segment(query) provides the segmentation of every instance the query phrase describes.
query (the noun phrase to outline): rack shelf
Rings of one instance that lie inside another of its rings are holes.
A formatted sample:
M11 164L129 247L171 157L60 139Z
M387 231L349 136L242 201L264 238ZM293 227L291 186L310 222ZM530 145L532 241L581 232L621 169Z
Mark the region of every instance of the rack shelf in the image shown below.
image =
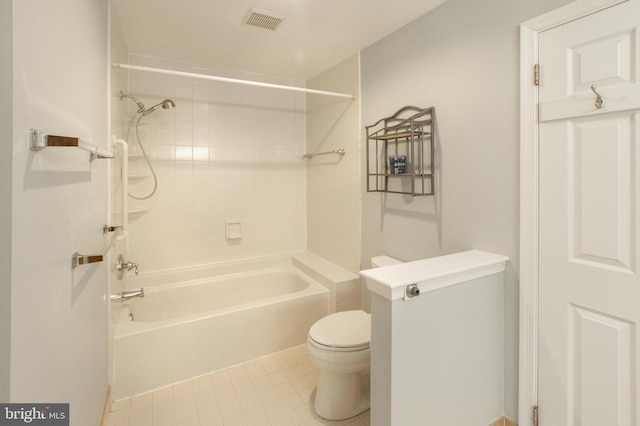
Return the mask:
M416 131L417 132L404 132L387 134L379 135L372 135L370 139L384 141L400 139L412 137L421 137L425 135L424 133ZM389 131L389 129L386 130Z
M367 166L367 191L406 194L414 196L434 195L434 180L435 160L434 153L434 131L435 107L421 108L410 106L406 106L397 111L394 115L379 120L374 124L366 127L367 140L366 144Z

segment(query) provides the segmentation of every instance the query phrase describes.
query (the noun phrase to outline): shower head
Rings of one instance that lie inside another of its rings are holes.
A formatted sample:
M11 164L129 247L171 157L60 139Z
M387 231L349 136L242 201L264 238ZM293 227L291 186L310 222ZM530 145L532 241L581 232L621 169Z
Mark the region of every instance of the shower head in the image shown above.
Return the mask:
M175 107L175 103L171 100L167 99L153 106L148 109L145 108L145 105L133 96L124 93L120 90L120 100L127 98L133 100L136 104L138 108L137 113L141 113L142 115L146 115L152 113L160 107L164 109L170 109Z
M171 100L170 99L166 99L161 102L153 106L148 109L143 111L142 114L145 115L152 113L160 107L164 109L171 109L175 107L175 103Z

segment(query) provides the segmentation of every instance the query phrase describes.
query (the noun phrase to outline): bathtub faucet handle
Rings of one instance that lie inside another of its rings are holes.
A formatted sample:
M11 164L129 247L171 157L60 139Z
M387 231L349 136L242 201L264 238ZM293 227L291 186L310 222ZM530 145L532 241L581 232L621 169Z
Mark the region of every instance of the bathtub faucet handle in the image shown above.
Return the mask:
M139 272L138 264L129 261L125 261L123 255L120 255L116 263L115 268L118 275L118 279L122 279L125 271L131 271L133 268L135 273L138 276Z

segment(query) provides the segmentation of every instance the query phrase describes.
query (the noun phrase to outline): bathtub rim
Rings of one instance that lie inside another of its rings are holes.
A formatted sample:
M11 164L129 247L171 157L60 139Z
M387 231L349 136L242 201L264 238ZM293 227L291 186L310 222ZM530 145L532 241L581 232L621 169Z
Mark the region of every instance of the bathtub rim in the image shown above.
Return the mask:
M143 288L147 289L173 283L177 281L190 281L253 271L258 271L278 267L293 267L311 278L329 291L328 306L328 314L335 312L342 296L339 290L341 286L349 285L362 287L362 281L358 274L347 270L324 258L308 250L298 250L296 251L241 259L223 260L218 262L146 272L144 270L137 276L132 275L125 278L123 285L125 289ZM110 310L112 315L111 325L114 339L123 335L123 324L129 323L126 302L112 301ZM194 321L201 317L202 313L192 315L191 321Z
M121 310L118 320L114 327L114 339L144 333L150 330L159 329L197 321L227 314L231 312L238 312L268 305L278 302L284 302L299 298L327 293L328 309L330 305L329 301L330 291L325 286L307 274L292 265L284 267L276 267L259 270L251 270L251 274L258 275L263 271L274 271L283 270L292 271L308 284L306 288L290 293L282 294L262 299L207 311L203 311L183 316L157 321L137 321L128 319L132 309L127 301L113 303L122 303ZM199 279L183 283L164 284L169 289L179 288L185 285L198 285L211 280ZM217 281L222 281L231 276L236 279L248 273L235 273L213 277ZM159 293L164 290L163 286L156 286L150 290Z
M142 270L139 275L127 277L126 288L135 287L148 287L159 286L169 284L176 282L189 281L252 271L257 271L270 268L277 267L291 266L293 255L289 253L241 259L229 260L191 266L164 269L147 272Z

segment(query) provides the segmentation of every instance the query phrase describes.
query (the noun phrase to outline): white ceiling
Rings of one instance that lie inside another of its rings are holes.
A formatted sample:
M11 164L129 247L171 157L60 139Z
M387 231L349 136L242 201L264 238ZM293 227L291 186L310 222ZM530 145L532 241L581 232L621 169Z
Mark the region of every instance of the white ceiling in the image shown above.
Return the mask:
M181 61L208 67L217 67L301 80L308 80L436 7L447 0L112 0L129 52ZM287 16L275 31L252 27L241 22L251 7Z

